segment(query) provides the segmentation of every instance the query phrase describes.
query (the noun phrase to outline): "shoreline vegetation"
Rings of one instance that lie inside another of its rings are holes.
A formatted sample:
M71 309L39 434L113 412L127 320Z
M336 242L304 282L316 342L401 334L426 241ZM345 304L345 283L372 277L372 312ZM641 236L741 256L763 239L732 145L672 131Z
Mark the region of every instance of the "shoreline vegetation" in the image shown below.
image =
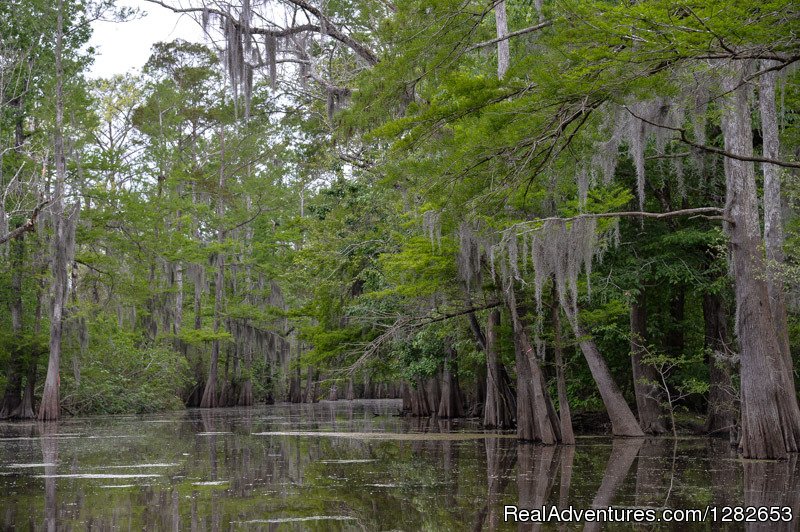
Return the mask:
M800 189L800 11L796 2L695 2L519 1L265 1L141 0L139 9L191 17L204 32L204 41L157 42L143 69L100 80L87 77L95 50L87 46L94 20L130 21L139 14L110 0L29 0L0 8L0 419L54 421L69 415L135 413L361 399L399 399L401 417L470 420L530 443L572 445L582 433L625 437L701 434L724 438L743 459L786 460L800 451L800 407L795 379L800 342L798 193Z

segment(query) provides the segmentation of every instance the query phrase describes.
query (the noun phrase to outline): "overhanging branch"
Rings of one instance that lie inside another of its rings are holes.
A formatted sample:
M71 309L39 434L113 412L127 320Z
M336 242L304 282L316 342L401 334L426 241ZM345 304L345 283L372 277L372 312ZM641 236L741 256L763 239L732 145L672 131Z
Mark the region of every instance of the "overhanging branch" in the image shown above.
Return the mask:
M555 217L541 218L522 222L518 225L540 224L550 221L557 221L568 222L588 218L618 218L629 217L660 219L666 219L685 216L694 217L701 217L733 223L730 219L724 216L724 209L719 207L699 207L659 213L640 211L628 211L601 213L586 213L570 217ZM525 232L536 230L537 229L531 229Z
M502 41L521 35L534 32L552 25L554 21L546 21L539 24L509 33L505 35L486 41L475 44L466 49L467 52L490 46Z
M181 8L173 6L161 0L146 0L147 2L158 5L177 13L210 13L227 19L241 31L251 34L285 37L304 32L310 32L323 33L347 46L371 65L378 64L378 58L368 47L343 32L318 9L303 0L287 0L291 3L314 15L318 19L324 22L325 32L318 24L307 24L284 28L271 28L253 27L245 28L238 19L230 14L219 9L203 7L197 7Z
M4 235L0 235L0 244L4 244L4 243L19 237L25 233L34 230L38 216L43 208L51 202L48 200L40 203L34 208L28 221Z
M743 161L765 163L788 168L800 168L800 162L785 161L758 156L748 156L740 155L715 147L697 143L689 139L685 129L657 123L639 116L632 111L627 106L623 106L627 112L636 118L652 126L674 131L679 133L679 138L675 139L695 148L712 153L718 154L730 158Z

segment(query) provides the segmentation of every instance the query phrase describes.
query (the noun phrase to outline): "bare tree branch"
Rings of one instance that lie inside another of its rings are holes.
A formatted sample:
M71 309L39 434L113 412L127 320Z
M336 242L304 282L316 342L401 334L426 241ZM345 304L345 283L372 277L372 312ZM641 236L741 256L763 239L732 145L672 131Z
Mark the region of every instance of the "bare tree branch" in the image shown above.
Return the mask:
M4 235L0 235L0 244L2 244L18 237L27 232L32 231L35 227L36 221L42 209L52 201L48 200L42 202L35 207L31 214L30 218L23 224Z
M378 58L367 46L343 32L318 9L304 0L287 0L293 4L312 14L325 24L325 32L319 25L310 23L286 28L279 28L245 27L231 14L215 8L203 8L199 7L181 8L173 6L161 0L145 0L150 3L162 6L176 13L211 13L227 19L244 33L284 37L305 32L323 33L346 45L371 65L378 64Z
M715 147L697 143L689 139L686 133L686 130L682 128L669 126L653 122L636 114L627 106L623 106L632 116L652 126L674 131L679 133L679 138L675 139L680 141L695 148L712 153L718 154L726 157L742 161L766 163L789 168L800 168L800 162L785 161L757 156L746 156L740 155Z
M551 21L545 21L539 24L509 33L505 35L486 41L475 44L466 49L467 52L490 46L502 41L521 35L534 32L552 25L554 21L550 20Z
M518 225L522 225L537 224L549 221L559 221L568 222L586 218L606 218L629 217L635 217L659 219L666 219L685 216L697 216L734 223L724 215L724 209L719 207L699 207L659 213L640 211L628 211L601 213L587 213L578 215L571 217L556 217L540 218L519 223ZM524 232L536 230L537 229L530 229Z

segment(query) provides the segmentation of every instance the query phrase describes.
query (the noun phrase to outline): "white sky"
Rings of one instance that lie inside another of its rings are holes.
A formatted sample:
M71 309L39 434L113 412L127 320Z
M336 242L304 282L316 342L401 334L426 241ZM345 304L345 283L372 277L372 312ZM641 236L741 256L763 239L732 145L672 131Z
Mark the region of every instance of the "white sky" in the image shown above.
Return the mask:
M170 41L180 38L195 42L203 42L203 33L198 24L187 15L178 15L161 6L140 0L117 0L117 6L137 7L146 12L146 16L129 22L119 23L96 21L93 25L93 34L89 44L97 49L97 53L89 74L91 78L109 77L136 69L140 70L149 58L152 44L161 41Z

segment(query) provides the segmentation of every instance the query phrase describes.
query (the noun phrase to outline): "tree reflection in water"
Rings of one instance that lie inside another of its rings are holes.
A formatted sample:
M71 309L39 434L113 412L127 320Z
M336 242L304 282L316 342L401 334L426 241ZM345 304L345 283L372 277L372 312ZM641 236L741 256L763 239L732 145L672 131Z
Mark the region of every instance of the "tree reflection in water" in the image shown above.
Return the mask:
M518 524L504 521L504 506L599 508L607 506L697 508L713 505L792 506L795 515L800 513L800 471L796 455L783 462L741 461L726 442L702 438L668 439L578 438L577 445L553 447L517 443L514 433L483 432L476 421L398 418L399 401L326 401L313 405L278 405L248 409L193 410L161 416L74 419L55 424L0 424L0 528L46 530L101 528L176 530L217 530L239 528L294 530L576 530L585 524ZM796 523L749 527L753 530L795 530ZM588 524L586 530L601 530L601 525Z

